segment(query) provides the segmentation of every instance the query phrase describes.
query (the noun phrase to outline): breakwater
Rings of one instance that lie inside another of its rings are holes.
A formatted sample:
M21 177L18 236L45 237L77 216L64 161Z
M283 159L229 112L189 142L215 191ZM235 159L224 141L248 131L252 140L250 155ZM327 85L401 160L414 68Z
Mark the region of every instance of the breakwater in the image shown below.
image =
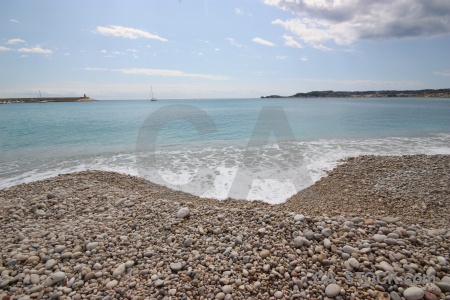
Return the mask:
M58 102L87 102L98 101L89 97L36 97L34 98L0 98L0 103L33 103Z

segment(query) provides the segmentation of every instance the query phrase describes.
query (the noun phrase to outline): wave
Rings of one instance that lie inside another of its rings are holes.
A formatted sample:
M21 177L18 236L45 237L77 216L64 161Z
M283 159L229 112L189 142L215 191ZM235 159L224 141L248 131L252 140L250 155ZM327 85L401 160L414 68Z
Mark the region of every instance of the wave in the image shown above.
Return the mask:
M231 198L246 200L260 200L273 204L281 203L299 191L313 184L348 157L363 155L401 155L424 154L450 154L450 134L437 134L424 137L406 137L371 139L323 139L312 141L302 141L274 143L259 149L250 149L240 145L219 146L212 144L205 147L194 147L187 149L176 149L164 148L158 149L154 155L144 152L137 153L127 152L88 156L78 156L54 159L50 158L25 162L21 161L0 162L0 189L22 183L26 183L55 176L59 174L77 172L92 169L116 172L139 176L174 189L184 191L202 197L214 198L221 200Z

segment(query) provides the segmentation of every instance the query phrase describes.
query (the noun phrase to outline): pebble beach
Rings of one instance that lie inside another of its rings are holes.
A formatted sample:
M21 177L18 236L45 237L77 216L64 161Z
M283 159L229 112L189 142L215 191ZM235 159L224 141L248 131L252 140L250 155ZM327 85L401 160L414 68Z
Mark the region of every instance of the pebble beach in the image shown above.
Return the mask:
M0 190L0 254L0 299L294 299L450 299L450 155L412 155L408 156L363 156L347 159L312 186L298 193L281 205L270 205L259 201L223 200L205 199L167 188L134 176L102 171L87 171L62 175Z

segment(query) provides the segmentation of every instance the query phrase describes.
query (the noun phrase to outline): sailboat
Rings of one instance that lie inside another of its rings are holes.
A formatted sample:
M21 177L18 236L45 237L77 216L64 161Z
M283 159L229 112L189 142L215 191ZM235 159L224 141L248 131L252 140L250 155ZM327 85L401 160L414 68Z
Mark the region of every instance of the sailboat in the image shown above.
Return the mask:
M46 103L49 101L43 100L42 99L41 92L39 89L39 101L37 102L42 103Z
M156 97L155 99L154 97L152 87L151 88L151 97L150 101L157 101Z

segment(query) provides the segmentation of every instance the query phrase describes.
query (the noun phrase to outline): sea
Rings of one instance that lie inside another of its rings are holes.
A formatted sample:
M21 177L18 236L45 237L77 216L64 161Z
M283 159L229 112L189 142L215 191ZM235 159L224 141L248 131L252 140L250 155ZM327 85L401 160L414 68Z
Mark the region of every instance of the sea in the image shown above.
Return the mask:
M203 197L222 199L260 200L273 204L281 203L299 191L313 184L348 157L373 155L450 154L450 99L434 98L283 98L279 99L199 99L144 101L129 100L53 103L13 103L0 105L0 189L68 173L89 170L106 170L135 175L165 186Z

